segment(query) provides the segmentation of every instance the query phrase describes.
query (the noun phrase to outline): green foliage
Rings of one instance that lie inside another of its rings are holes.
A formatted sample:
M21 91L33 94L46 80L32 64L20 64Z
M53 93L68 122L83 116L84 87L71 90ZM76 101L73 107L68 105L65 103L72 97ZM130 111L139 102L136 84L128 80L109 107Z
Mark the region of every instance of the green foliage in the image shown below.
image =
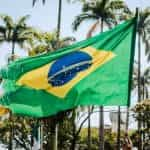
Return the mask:
M35 36L30 41L26 47L26 48L28 51L30 56L32 56L43 53L47 52L51 52L59 48L65 47L75 41L75 38L72 37L60 38L58 41L57 37L57 33L55 32L49 33L51 32L36 32Z
M140 138L140 136L137 130L131 133L131 140L133 144L134 147L138 147Z
M0 128L0 142L6 145L9 145L10 136L12 136L9 134L12 134L13 142L13 147L16 148L23 148L27 150L31 150L30 149L32 143L31 139L32 129L33 124L37 123L36 121L25 117L12 116L14 117L11 117L11 120L9 119L4 120L2 126Z
M150 142L150 135L149 137L150 133L150 100L146 99L148 100L143 100L143 101L135 105L135 107L133 109L134 113L134 117L137 121L141 121L141 122L143 125L143 129L141 129L141 134L146 137L145 138L144 145L146 146L150 146L149 140Z
M140 103L136 104L134 108L133 109L134 113L135 112L134 116L136 119L146 123L146 126L149 127L150 127L150 112L149 114L150 108L150 100L144 100Z
M104 138L105 144L105 150L113 150L115 146L116 142L116 133L112 133L111 130L105 130ZM91 128L91 150L99 150L99 134L98 136L99 129L97 128ZM87 131L88 129L87 128L83 128L81 131L80 135L80 139L79 150L84 150L88 149L87 145L88 147Z
M71 148L72 142L74 139L74 115L73 111L71 111L70 110L69 115L64 116L64 119L60 122L59 123L59 131L58 136L59 134L58 139L59 137L58 149L63 150L70 150ZM79 138L78 140L78 136L76 140L77 140L78 143Z

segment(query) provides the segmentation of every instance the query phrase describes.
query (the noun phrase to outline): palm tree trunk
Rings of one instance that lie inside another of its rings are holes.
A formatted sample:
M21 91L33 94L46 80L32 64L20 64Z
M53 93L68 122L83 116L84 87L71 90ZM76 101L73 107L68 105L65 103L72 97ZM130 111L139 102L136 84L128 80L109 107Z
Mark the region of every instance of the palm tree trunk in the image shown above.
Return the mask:
M148 87L145 87L145 98L148 99L149 98L149 94Z
M46 144L45 144L43 149L46 150L57 150L57 144L56 146L57 142L56 144L57 137L55 136L57 136L56 131L57 129L56 128L57 124L56 117L52 118L54 117L50 117L46 119L43 119L43 120L45 127L46 130L44 130L44 134L47 134L47 138L48 140Z
M77 137L76 132L76 125L75 121L76 115L75 108L73 109L72 120L73 132L72 136L73 135L72 143L71 146L71 150L75 150Z
M144 101L145 97L145 79L143 74L142 82L142 86L143 90L142 89L143 93L142 95L143 97L142 98ZM145 132L143 132L143 143L145 143ZM142 123L144 123L142 125L145 130L145 121L143 119Z
M58 122L55 126L55 136L54 139L55 137L54 141L55 139L54 143L55 141L54 146L54 150L57 150L58 148L58 131L59 125Z
M12 121L12 125L10 126L10 130L9 141L8 150L12 150L13 148L13 125L12 114L10 111L10 114L9 119L11 123ZM15 43L16 42L12 41L12 47L11 60L12 62L14 59L14 53L15 47ZM9 58L8 60L8 65L9 63Z
M120 150L120 127L121 120L121 116L120 112L121 114L120 110L120 106L118 106L118 127L117 131L118 129L117 134L117 150Z
M58 134L58 123L56 124L54 124L53 131L55 132L52 132L51 139L50 144L51 142L51 150L57 150L58 145L57 142L58 136L57 138ZM60 32L61 22L61 18L62 4L62 0L59 0L58 13L57 28L57 38L58 42L56 43L58 43L57 48L59 48L59 42Z
M61 23L61 19L62 5L62 0L59 0L58 14L57 28L57 36L58 44L59 42L60 33ZM56 124L55 125L55 130L54 135L55 133L54 138L54 144L53 142L54 146L54 149L52 150L57 150L58 148L58 133L59 127L58 129L59 125L58 123ZM59 48L59 45L58 46L57 48Z
M138 102L142 101L141 100L141 39L139 31L138 33ZM141 127L141 121L138 121L138 132L140 136L140 137L138 145L138 150L142 150L142 144L141 133L141 129L142 125Z
M43 133L44 129L43 131L44 124L43 126L44 123L43 120L40 120L40 126L39 130L40 134L39 136L40 144L40 150L43 150Z
M99 142L100 146L99 144L99 150L104 150L104 117L103 106L100 106L99 110L100 108L100 111L99 118L100 116L99 121Z
M89 115L88 122L88 150L91 150L91 118L90 120L91 110L89 105L88 107L88 117Z
M15 60L14 59L15 49L15 43L16 42L12 41L12 50L11 57L11 61Z
M129 106L127 106L126 111L126 132L128 132L129 120Z
M51 139L50 137L51 143L50 147L52 147L49 149L56 150L57 150L57 140L56 142L57 138L57 124L54 124L54 126L51 131L52 135L51 133ZM52 132L52 130L53 130L53 131Z
M60 34L61 22L61 18L62 4L62 0L59 0L58 14L57 28L57 40L59 40Z
M99 117L100 117L99 120L99 142L100 146L99 144L99 150L104 150L104 117L103 106L100 106L99 109L100 112ZM103 20L101 17L101 32L103 32Z
M142 80L143 84L142 82L143 90L143 98L142 98L144 101L145 97L145 79L143 75L143 82Z
M10 127L10 128L9 131L10 129L9 134L9 141L8 150L13 150L13 125L12 112L10 112L9 121L11 122Z

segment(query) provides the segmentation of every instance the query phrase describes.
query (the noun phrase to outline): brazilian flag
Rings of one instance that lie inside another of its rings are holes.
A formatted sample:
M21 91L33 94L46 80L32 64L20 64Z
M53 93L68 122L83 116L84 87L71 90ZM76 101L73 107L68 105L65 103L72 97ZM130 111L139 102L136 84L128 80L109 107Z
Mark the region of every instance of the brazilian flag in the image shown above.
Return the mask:
M52 115L65 110L73 108L77 106L93 105L110 106L124 106L129 105L131 76L133 61L135 40L136 28L136 17L123 23L108 31L88 39L58 50L52 53L43 54L35 57L30 57L18 60L10 64L7 68L1 69L0 76L4 79L3 81L4 95L0 98L0 103L10 109L16 114L37 117L44 117Z

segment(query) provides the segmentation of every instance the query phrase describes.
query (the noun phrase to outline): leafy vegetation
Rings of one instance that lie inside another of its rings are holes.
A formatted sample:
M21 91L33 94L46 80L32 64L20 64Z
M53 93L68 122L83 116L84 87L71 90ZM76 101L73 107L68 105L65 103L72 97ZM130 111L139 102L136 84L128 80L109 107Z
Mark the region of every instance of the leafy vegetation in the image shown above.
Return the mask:
M57 37L57 33L55 32L49 33L51 32L36 32L35 36L33 37L35 38L31 38L33 39L29 41L26 47L27 50L29 55L32 56L43 53L47 52L51 52L59 48L61 48L65 47L69 45L76 40L75 39L74 37L70 37L60 38L58 41Z
M134 113L134 116L136 120L141 122L142 124L141 132L143 136L144 140L143 143L144 141L144 146L146 150L146 147L150 148L150 135L149 137L150 133L150 112L149 114L150 110L150 101L148 98L147 100L143 100L143 101L137 104L136 105L133 109ZM137 135L135 134L138 139L138 133Z
M105 150L113 150L116 145L116 135L117 137L116 133L112 133L111 130L112 129L107 129L109 130L105 130L104 140L105 144L104 142L105 146ZM100 129L96 128L91 128L91 141L92 145L91 146L91 150L98 150L99 148L99 137L98 132L99 132L98 130ZM88 149L88 147L86 146L88 146L87 142L88 144L87 135L87 130L88 130L87 128L83 128L81 131L80 135L81 141L80 139L80 144L79 149L82 150Z

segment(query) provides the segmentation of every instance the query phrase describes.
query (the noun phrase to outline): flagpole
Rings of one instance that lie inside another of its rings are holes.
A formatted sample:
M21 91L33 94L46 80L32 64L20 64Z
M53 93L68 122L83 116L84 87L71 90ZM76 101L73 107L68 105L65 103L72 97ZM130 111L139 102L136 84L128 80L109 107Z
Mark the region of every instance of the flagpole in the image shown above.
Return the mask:
M139 27L138 29L138 103L141 102L141 37L139 31ZM142 145L141 132L141 121L138 121L138 132L140 136L138 137L140 137L138 145L138 150L141 150L142 149ZM136 8L136 12L138 15L138 20L139 18L139 8Z

